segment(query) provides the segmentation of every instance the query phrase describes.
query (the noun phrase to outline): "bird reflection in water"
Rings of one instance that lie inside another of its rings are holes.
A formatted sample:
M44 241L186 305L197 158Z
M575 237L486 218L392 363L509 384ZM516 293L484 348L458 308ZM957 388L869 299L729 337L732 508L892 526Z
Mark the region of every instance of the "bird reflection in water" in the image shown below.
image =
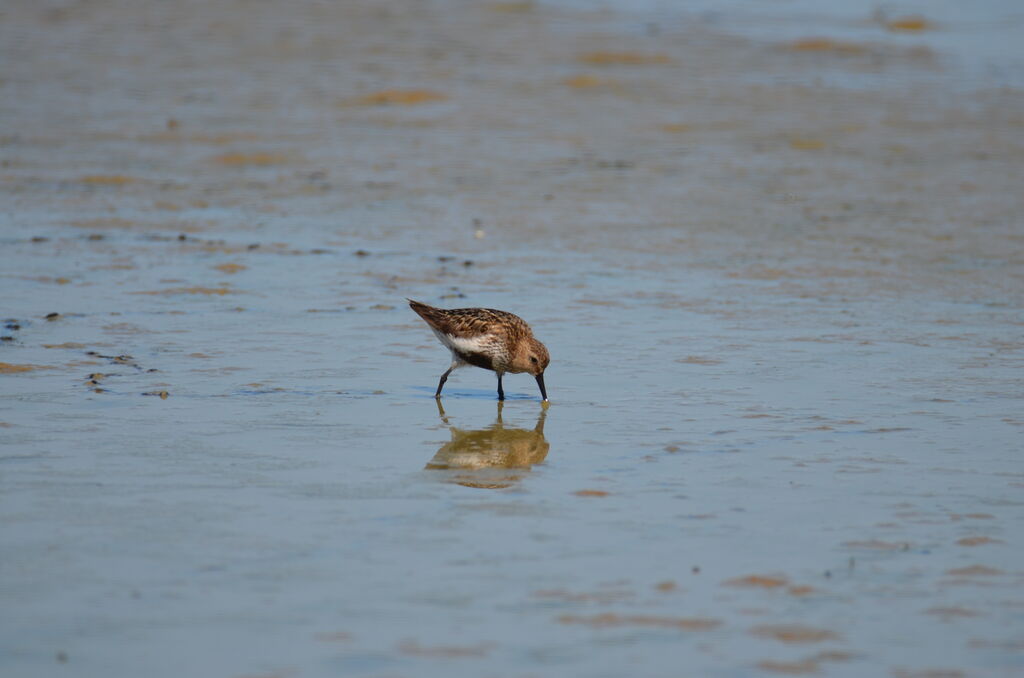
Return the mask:
M502 418L503 403L498 401L496 421L489 427L478 430L467 430L456 428L449 421L439 400L437 404L441 420L449 429L452 439L440 448L424 468L446 472L446 481L474 488L497 489L510 487L522 479L534 464L542 463L549 451L550 446L543 433L547 407L543 404L534 429L506 428Z

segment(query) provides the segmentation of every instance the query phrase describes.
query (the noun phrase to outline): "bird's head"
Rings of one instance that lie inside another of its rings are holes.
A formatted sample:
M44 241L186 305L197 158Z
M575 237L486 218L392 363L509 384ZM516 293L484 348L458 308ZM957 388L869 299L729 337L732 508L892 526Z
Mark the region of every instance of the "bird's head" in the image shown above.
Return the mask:
M525 349L521 350L515 367L519 368L519 371L526 372L536 377L542 375L549 364L550 358L548 351L542 343L534 338L530 337L525 343Z

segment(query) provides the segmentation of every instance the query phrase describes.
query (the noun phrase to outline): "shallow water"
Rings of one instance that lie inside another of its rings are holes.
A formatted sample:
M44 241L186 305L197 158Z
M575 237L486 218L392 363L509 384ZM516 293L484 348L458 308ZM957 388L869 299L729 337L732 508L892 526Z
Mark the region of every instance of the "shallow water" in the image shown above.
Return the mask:
M1023 110L1017 90L944 88L941 64L898 52L808 54L687 24L650 36L629 16L525 5L377 4L366 8L242 3L180 15L159 2L39 9L25 3L8 11L4 151L1 261L6 342L0 344L1 666L5 675L298 676L654 675L1012 676L1024 671L1021 435L1024 263L1019 180ZM492 373L466 368L449 378L440 408L432 393L449 357L403 298L450 306L489 306L520 313L552 351L546 408L531 377L511 374L499 405ZM879 74L876 88L794 87L790 75Z
M679 21L705 23L724 33L743 36L764 42L798 40L812 36L847 43L931 50L944 66L935 76L947 87L954 84L962 88L1021 86L1024 82L1024 12L1017 0L985 0L968 4L954 0L899 0L884 3L873 0L786 0L779 2L766 2L762 0L688 0L684 4L673 0L543 0L543 4L580 9L600 8L632 16L656 31L659 26ZM846 73L829 75L829 80L841 86L861 86L876 87L888 78L876 70L867 78Z

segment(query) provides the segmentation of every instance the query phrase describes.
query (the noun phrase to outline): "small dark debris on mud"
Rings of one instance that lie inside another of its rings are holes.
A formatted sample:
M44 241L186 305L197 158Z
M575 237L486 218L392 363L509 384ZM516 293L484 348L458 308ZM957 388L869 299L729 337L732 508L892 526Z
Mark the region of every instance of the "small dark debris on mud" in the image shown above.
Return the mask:
M164 400L165 400L169 397L169 393L164 390L156 391L144 392L140 395L147 396L156 396Z
M57 312L52 312L47 314L46 313L45 319L49 321L53 321L59 319L61 316L61 314Z
M132 356L124 354L114 356L101 354L95 351L86 351L85 354L89 356L104 359L116 364L124 365L128 365L140 371L158 371L154 369L146 370L137 364Z
M368 251L361 249L354 251L354 255L360 257L365 257L370 255L370 251L369 253Z

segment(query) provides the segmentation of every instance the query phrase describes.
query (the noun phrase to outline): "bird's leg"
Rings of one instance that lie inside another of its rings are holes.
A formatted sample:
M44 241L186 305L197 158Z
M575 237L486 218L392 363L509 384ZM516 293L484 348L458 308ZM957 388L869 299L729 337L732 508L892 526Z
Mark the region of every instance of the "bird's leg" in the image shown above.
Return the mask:
M442 389L448 377L455 367L453 364L441 377L434 397L439 399L441 395Z
M502 374L498 372L498 400L502 402L505 398L505 396L502 385Z

